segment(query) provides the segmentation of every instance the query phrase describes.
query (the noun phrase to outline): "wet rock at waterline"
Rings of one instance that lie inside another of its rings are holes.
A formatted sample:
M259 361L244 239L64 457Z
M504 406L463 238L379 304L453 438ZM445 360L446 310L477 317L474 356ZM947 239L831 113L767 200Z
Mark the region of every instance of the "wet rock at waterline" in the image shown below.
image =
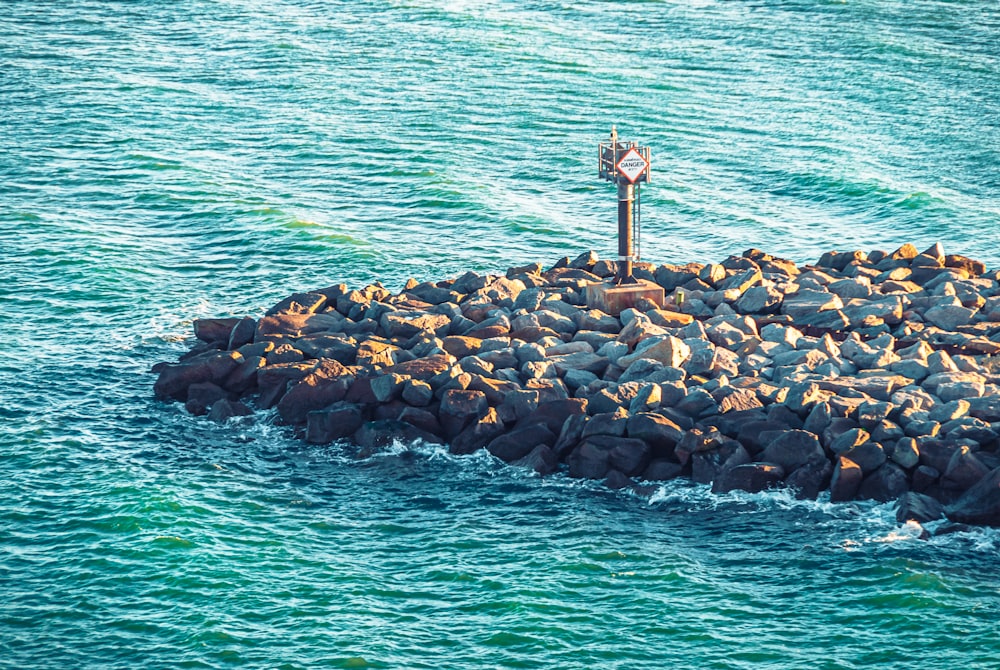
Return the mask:
M834 501L900 499L901 518L925 521L946 514L954 521L1000 526L1000 276L972 259L906 246L891 252L828 252L816 264L800 266L753 249L713 265L637 265L637 271L666 290L666 305L640 305L613 316L587 306L586 288L615 274L615 265L588 253L545 270L539 263L510 269L503 275L466 274L454 279L420 283L412 279L398 294L376 284L353 290L342 284L290 295L258 318L196 319L196 345L176 363L156 365L155 395L219 422L271 407L310 444L349 440L370 453L398 439L444 443L457 455L485 449L498 458L546 475L560 470L622 489L640 481L690 477L720 492L786 487L809 499L827 490Z

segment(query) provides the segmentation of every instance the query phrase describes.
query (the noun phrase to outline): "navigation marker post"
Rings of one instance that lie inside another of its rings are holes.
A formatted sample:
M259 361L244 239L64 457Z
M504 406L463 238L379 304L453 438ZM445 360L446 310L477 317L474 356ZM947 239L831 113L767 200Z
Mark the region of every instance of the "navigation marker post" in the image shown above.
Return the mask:
M592 284L587 289L588 306L616 316L624 309L634 306L641 299L647 299L662 307L664 298L663 289L652 282L635 278L633 274L633 264L639 259L634 247L634 240L638 240L640 214L640 184L650 182L650 149L631 142L620 141L614 126L610 138L599 143L598 159L599 177L617 184L618 208L618 254L617 273L611 283Z

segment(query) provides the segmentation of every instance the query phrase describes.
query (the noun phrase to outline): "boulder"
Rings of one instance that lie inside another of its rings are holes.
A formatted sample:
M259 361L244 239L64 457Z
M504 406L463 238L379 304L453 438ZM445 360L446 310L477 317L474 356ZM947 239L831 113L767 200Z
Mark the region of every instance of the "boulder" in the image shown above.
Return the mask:
M539 444L532 449L526 456L514 462L514 465L527 468L533 470L541 475L546 475L555 472L558 468L558 460L553 450L548 446L543 444Z
M489 407L485 394L480 391L472 390L460 390L454 389L446 392L441 402L439 413L439 418L446 438L450 440L454 438L468 426L480 418L484 416Z
M992 526L1000 526L1000 468L996 468L989 473L976 484L962 495L953 503L946 508L946 517L952 521L960 523L976 524Z
M229 335L226 349L233 350L253 342L257 324L255 319L247 317L238 321L233 327Z
M449 449L453 454L468 454L484 447L504 433L505 425L495 408L488 408L484 414L468 426L450 442Z
M834 468L829 459L816 457L796 469L785 478L786 485L795 491L796 498L804 500L813 500L817 498L820 492L829 486Z
M939 501L924 494L913 491L909 491L902 494L897 502L896 515L897 522L904 523L915 521L921 524L945 518L944 507Z
M340 376L334 371L324 369L309 374L300 381L290 383L290 387L277 403L278 413L284 423L292 425L299 425L305 422L309 412L326 407L345 398L353 380L352 376Z
M628 476L636 476L643 472L650 462L651 448L644 441L632 438L622 438L617 440L610 452L608 462L610 467L619 471Z
M611 453L617 442L617 438L606 436L594 436L583 441L568 455L567 462L569 469L569 476L576 478L600 479L606 476L610 468Z
M494 456L508 463L513 462L525 457L529 452L539 444L554 445L556 436L545 424L536 422L517 427L512 431L498 436L489 442L486 448Z
M209 352L179 364L162 366L159 370L159 375L154 385L154 392L158 398L186 401L188 388L193 384L208 382L223 384L228 376L244 362L243 356L237 352Z
M865 476L858 489L856 497L860 499L868 499L883 502L897 499L909 489L905 472L896 464L888 462L869 475Z
M568 398L568 399L540 402L535 410L518 421L517 426L544 425L552 434L558 434L567 418L572 415L586 415L588 400L579 398Z
M407 422L389 419L366 422L354 433L353 438L354 443L361 447L360 457L366 457L378 450L396 443L411 444L420 441L436 444L443 444L442 440L437 436L420 429Z
M317 444L325 444L335 440L350 437L360 428L363 422L363 416L360 406L348 403L338 403L328 408L310 411L306 418L306 427L305 440L310 443Z
M448 354L436 354L396 364L385 371L423 381L428 381L449 369L452 364Z
M304 292L306 293L295 293L279 302L267 311L266 315L271 316L284 313L303 314L310 314L322 311L328 302L328 298L325 294Z
M816 458L825 458L823 450L816 435L802 430L788 430L781 433L766 446L759 457L759 461L777 464L783 468L785 472L790 472Z
M866 476L878 470L887 460L887 456L881 445L875 442L867 441L852 448L842 454L860 467L864 476Z
M830 483L831 502L842 502L854 499L861 484L863 477L861 469L857 464L843 456L839 456L834 469Z
M614 412L602 413L593 415L586 425L582 434L582 438L586 438L594 435L607 435L621 437L625 435L628 418L628 414L622 407Z
M194 334L197 339L207 343L223 342L228 343L232 331L239 321L237 318L211 318L209 319L195 319L193 323Z
M784 476L784 470L777 464L757 462L741 464L726 470L714 481L712 489L713 493L725 493L735 490L740 490L755 493L779 486Z
M212 404L207 414L207 418L212 421L218 423L223 423L229 419L235 417L249 416L253 414L252 410L240 401L221 398Z
M343 317L329 313L310 314L282 313L261 318L257 323L254 341L259 342L284 338L297 339L313 334L342 332L345 321Z
M654 459L647 467L642 476L643 479L651 481L665 481L674 479L681 476L683 472L683 466L676 462L665 459Z

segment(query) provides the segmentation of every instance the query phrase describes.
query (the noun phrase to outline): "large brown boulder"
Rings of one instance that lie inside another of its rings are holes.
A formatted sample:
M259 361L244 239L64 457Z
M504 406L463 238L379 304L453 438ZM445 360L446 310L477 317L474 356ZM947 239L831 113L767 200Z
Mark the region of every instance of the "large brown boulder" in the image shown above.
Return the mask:
M158 398L186 401L188 388L193 384L207 382L223 385L226 379L245 360L240 353L228 352L209 352L179 364L162 366L157 380L154 384L154 392Z
M196 338L207 343L222 342L228 343L230 335L234 327L240 320L236 318L212 318L208 319L198 319L194 320L193 327Z

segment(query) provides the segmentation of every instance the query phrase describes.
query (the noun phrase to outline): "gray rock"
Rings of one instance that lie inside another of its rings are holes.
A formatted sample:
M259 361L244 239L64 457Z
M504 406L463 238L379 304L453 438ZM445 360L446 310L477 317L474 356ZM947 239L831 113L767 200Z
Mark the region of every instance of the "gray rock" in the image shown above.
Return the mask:
M925 320L942 329L948 331L955 331L958 326L966 325L971 322L978 310L968 308L958 305L939 305L926 310L923 315Z

